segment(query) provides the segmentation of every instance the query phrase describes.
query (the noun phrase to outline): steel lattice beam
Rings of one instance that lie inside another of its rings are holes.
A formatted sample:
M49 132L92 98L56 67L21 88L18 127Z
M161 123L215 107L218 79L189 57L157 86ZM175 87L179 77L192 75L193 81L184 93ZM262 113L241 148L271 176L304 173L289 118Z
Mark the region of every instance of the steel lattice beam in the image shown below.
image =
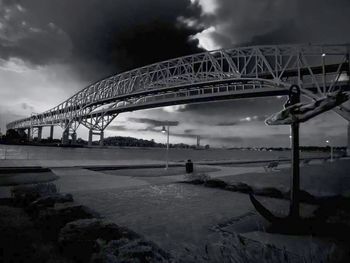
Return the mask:
M6 129L14 129L53 125L59 125L66 129L75 129L76 125L82 124L92 129L103 130L119 113L133 110L185 103L190 103L203 101L284 94L292 84L297 84L302 87L303 93L313 98L321 97L330 92L338 89L349 90L349 46L345 45L280 45L278 46L257 46L211 51L173 59L157 63L112 76L90 85L55 107L42 113L9 123Z

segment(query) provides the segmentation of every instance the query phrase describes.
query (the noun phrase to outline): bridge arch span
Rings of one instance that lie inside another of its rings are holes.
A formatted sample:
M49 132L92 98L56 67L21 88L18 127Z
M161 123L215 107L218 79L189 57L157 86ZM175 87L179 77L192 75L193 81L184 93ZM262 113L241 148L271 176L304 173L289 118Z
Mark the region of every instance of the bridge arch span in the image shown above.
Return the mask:
M312 98L320 97L337 90L349 90L349 45L275 45L273 46L259 46L225 49L205 52L172 59L142 67L105 78L86 87L55 107L44 112L11 122L7 125L7 129L41 129L45 126L59 125L64 129L63 141L67 141L70 133L74 136L79 125L83 125L90 129L90 135L97 133L103 137L103 131L113 120L117 115L123 112L179 104L242 98L284 95L292 84L298 84L302 89L303 94Z

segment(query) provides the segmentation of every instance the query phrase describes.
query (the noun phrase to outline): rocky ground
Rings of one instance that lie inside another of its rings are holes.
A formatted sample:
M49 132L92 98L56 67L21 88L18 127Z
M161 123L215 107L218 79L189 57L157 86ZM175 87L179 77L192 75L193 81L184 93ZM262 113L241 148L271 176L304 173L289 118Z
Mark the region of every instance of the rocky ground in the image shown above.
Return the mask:
M1 250L0 257L0 262L46 262L50 263L90 262L94 263L103 262L172 262L173 259L170 254L161 249L155 244L129 229L125 227L121 227L112 222L101 218L99 214L87 207L74 202L71 194L60 194L54 184L35 184L11 188L12 198L1 199L0 212L0 246Z
M35 225L35 224L27 213L21 208L13 206L12 202L1 203L0 208L0 245L1 249L0 258L0 262L56 262L69 263L71 261L63 257L59 252L56 245L52 242L50 242L44 238L41 231Z
M149 169L97 171L72 167L51 169L54 175L60 178L54 182L59 193L46 198L34 201L38 196L29 194L30 202L20 202L21 206L26 206L26 214L32 222L40 222L40 231L44 228L43 238L57 245L79 243L78 241L87 230L87 244L94 249L89 254L94 262L125 262L130 249L142 255L152 255L153 262L340 262L348 256L346 233L349 222L349 201L339 194L336 198L323 198L321 203L318 194L304 194L306 203L302 204L302 216L307 218L320 217L326 228L331 225L329 233L307 233L299 235L279 234L269 228L269 224L255 212L247 193L253 192L261 202L274 212L287 215L289 207L287 188L289 174L288 165L284 165L280 171L266 171L262 166L245 167L241 165L236 167L223 167L217 166L213 169L202 169L194 176L190 177L176 173L164 174L160 169L153 177ZM346 171L347 163L328 164L302 166L302 173L311 177L302 182L305 191L312 186L312 175L320 180L314 186L319 186L323 193L341 190L340 193L346 194ZM116 234L113 240L107 235L101 239L95 234L106 228ZM77 249L66 249L62 256L70 260L82 260L78 255L73 256L66 251L80 251L79 245ZM333 232L340 229L345 233L340 240ZM326 175L317 176L325 171L335 174L331 179ZM340 188L337 180L345 180ZM71 196L65 193L73 194L74 203L70 200ZM62 232L68 237L59 238ZM329 183L322 185L322 180ZM85 257L82 262L89 262ZM111 258L115 261L105 261Z

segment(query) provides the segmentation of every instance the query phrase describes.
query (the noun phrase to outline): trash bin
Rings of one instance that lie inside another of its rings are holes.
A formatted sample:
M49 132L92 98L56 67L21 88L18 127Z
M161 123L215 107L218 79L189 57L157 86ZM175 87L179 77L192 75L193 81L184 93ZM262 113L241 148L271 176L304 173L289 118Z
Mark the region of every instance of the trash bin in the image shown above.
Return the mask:
M193 162L192 164L191 160L188 160L185 166L186 168L186 173L193 173Z

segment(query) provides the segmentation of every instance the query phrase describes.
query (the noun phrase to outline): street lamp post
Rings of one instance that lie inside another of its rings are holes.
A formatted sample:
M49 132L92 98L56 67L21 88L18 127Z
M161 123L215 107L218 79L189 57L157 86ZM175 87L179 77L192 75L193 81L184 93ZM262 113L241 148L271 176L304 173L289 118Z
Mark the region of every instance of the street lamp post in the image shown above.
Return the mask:
M330 154L331 160L329 161L333 162L333 146L331 145L329 140L326 140L326 143L330 145Z
M167 130L164 125L162 129L162 133L168 132L167 133L167 141L166 156L166 164L165 168L166 170L168 169L168 165L169 151L169 128L170 130L169 125L167 125Z

